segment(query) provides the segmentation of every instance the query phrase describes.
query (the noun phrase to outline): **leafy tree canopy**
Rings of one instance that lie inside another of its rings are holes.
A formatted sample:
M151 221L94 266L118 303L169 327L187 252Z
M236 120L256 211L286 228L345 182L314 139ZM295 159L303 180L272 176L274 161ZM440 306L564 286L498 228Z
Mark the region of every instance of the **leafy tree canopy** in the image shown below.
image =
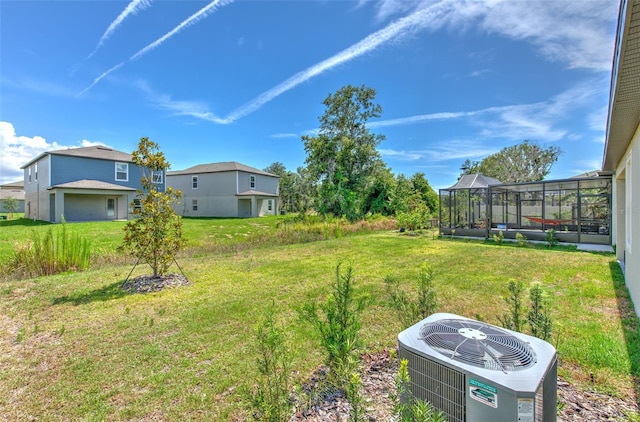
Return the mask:
M368 197L376 183L375 176L385 166L376 148L385 137L371 133L366 125L369 119L381 116L382 107L374 102L376 91L366 86L356 87L348 85L341 88L334 94L330 94L323 102L326 108L324 114L319 118L320 128L317 136L303 136L302 138L307 156L305 163L311 180L319 187L317 211L346 217L351 220L361 218L367 211Z
M557 160L562 151L558 147L552 146L547 148L543 148L535 143L525 140L523 143L504 148L497 153L490 155L479 161L473 161L467 160L462 164L463 171L461 175L480 173L486 176L493 177L505 183L512 183L538 181L543 180L545 176L549 174L552 166Z

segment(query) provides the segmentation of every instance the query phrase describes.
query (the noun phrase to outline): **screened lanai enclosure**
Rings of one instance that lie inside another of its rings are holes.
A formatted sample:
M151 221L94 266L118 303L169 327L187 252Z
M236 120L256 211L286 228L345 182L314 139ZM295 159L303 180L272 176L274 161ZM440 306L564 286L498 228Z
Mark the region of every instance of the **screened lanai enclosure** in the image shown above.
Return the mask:
M453 186L440 190L440 233L444 235L489 237L502 231L505 239L514 239L517 233L521 233L529 240L546 240L548 230L554 230L554 237L561 242L603 244L611 244L610 230L611 218L611 174L600 174L570 179L508 184L480 175L465 175Z

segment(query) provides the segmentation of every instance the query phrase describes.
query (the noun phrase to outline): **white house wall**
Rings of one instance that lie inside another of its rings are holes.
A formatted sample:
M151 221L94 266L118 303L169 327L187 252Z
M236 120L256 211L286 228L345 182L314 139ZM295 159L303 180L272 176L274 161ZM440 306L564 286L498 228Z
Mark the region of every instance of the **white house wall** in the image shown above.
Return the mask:
M626 284L634 304L636 312L640 316L640 126L639 126L623 157L616 170L613 205L614 205L614 237L613 241L616 246L617 259L624 263Z

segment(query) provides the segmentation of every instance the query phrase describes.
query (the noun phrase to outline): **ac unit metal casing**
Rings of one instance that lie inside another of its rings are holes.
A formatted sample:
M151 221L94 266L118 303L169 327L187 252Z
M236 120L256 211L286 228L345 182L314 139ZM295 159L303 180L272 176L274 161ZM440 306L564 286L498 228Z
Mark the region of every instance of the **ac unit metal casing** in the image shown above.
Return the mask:
M555 422L557 399L557 359L555 347L541 339L449 313L436 313L403 331L398 336L400 359L407 359L411 393L415 398L427 401L446 415L448 422ZM503 357L506 364L494 362L491 357L512 347L516 349L516 355ZM495 348L490 343L497 340Z

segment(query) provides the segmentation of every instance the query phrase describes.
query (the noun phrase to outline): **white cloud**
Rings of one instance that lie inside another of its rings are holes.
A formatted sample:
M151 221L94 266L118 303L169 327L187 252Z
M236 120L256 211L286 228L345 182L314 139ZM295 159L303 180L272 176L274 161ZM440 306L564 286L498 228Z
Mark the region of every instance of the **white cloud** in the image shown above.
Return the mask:
M281 139L288 138L300 138L300 135L299 135L295 133L278 133L270 135L271 138Z
M56 142L49 142L44 138L40 136L18 136L12 123L8 122L0 121L0 183L7 183L23 179L23 171L19 168L32 159L44 152L54 150L69 148L72 146L65 146L61 145ZM85 146L104 145L101 143L83 139L78 146Z

